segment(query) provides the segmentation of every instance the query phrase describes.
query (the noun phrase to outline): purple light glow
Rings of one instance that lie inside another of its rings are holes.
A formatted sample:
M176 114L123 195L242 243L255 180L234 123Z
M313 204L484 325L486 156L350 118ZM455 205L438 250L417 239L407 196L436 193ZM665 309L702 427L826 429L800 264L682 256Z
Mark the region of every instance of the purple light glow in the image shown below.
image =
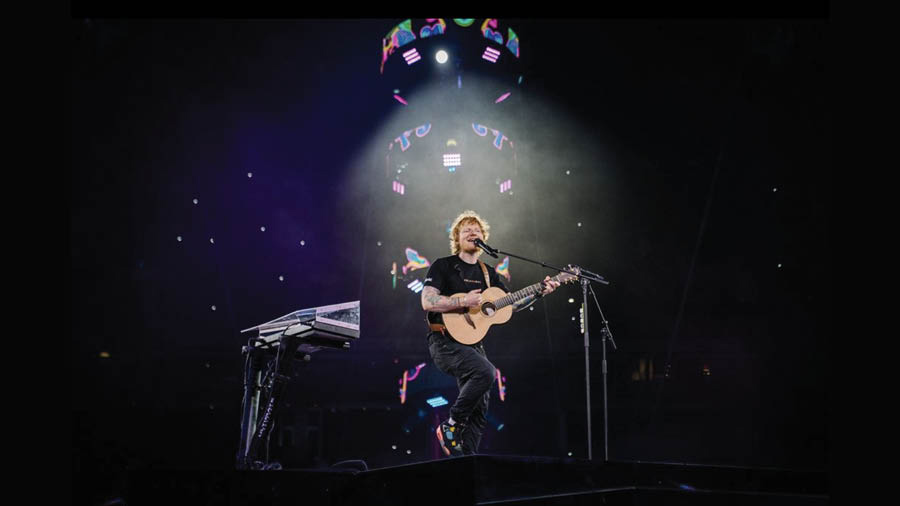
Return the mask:
M393 98L404 105L408 105L407 101L405 100L400 96L394 93Z
M495 102L495 103L499 103L503 101L511 95L511 92L507 92L499 97Z

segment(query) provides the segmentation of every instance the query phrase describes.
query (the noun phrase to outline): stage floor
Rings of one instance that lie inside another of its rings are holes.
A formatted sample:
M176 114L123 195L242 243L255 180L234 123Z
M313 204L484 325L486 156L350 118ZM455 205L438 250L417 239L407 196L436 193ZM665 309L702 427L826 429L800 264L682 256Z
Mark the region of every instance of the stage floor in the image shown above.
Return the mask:
M645 462L594 462L572 459L478 455L361 471L346 469L312 469L253 471L169 470L144 470L129 472L125 501L128 505L157 504L306 505L493 504L555 505L560 504L655 504L823 505L829 503L828 478L826 472Z

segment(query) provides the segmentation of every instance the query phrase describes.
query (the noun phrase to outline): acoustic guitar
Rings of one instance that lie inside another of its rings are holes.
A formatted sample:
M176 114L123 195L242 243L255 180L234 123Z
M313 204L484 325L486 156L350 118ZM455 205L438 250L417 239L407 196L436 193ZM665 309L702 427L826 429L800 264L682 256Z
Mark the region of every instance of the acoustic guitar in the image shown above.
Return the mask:
M513 304L528 296L537 294L543 290L542 281L512 293L508 294L499 287L490 287L481 293L482 297L482 305L475 307L462 308L457 311L443 313L443 321L452 338L458 342L468 345L473 345L483 340L487 332L492 325L500 325L509 321L513 313ZM550 278L561 285L576 280L581 268L569 266L568 270L575 274L564 272ZM458 293L450 297L464 297L466 293Z

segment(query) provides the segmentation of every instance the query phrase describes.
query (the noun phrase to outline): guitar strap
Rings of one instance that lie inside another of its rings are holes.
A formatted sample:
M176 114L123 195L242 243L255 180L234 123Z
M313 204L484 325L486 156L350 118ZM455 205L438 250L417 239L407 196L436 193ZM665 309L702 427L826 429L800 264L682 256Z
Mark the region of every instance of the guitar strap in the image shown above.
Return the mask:
M490 288L490 284L488 271L484 262L480 260L477 261L480 265L482 269L484 275L486 286L486 288Z

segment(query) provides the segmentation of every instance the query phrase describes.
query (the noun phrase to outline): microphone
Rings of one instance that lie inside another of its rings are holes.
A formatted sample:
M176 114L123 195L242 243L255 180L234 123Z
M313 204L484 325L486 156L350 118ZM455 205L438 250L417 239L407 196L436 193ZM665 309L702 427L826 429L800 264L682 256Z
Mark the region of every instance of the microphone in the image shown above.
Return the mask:
M498 258L497 253L496 255L496 250L490 247L481 240L476 238L473 242L481 249L490 256L494 258Z

